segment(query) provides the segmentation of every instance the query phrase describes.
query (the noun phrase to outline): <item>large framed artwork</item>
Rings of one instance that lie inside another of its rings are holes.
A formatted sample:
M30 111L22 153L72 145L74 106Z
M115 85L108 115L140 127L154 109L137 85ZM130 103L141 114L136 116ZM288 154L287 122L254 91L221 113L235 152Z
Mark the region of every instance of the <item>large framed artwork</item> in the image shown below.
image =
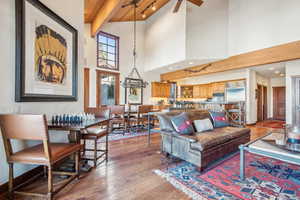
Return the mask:
M78 35L77 30L39 1L37 0L16 0L16 70L15 101L20 102L60 101L77 101L77 88L78 86L77 63L78 45L77 47Z
M143 104L143 88L125 88L125 102L126 104L139 105ZM142 80L140 79L129 78L125 78L125 82L129 82L133 84L135 84L137 82L142 82Z

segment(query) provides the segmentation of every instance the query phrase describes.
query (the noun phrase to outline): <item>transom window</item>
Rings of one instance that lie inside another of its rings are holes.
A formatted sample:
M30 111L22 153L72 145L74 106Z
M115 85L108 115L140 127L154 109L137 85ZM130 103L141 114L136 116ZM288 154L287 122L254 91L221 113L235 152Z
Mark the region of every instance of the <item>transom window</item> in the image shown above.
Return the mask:
M97 48L98 54L97 59L98 67L101 68L115 70L119 70L119 37L103 32L99 32L97 36Z

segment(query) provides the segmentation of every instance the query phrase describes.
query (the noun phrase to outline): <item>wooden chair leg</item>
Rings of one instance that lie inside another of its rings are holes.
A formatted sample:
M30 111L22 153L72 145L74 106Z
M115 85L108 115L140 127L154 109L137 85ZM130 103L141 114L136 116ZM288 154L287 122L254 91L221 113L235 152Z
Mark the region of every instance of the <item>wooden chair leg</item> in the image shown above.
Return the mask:
M105 152L106 153L105 158L107 164L108 160L108 133L106 136L106 145L105 143L106 147Z
M9 194L9 199L14 199L13 187L13 183L14 173L13 163L9 163L9 182L8 189L9 187L9 192L8 196Z
M97 148L98 150L97 145L97 139L95 139L94 142L94 168L98 167L97 166Z
M77 153L76 151L75 160L75 170L77 178L78 180L80 176L80 156L81 152L79 150Z
M86 141L87 140L83 139L83 156L85 156L86 150Z
M48 166L48 199L51 200L53 199L53 177L52 170L52 166Z

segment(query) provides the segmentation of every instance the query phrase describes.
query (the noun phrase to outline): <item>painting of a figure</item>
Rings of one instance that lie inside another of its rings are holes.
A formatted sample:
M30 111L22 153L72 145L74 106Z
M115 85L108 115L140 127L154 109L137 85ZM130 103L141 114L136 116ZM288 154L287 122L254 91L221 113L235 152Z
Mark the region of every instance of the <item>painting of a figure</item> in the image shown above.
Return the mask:
M130 104L137 105L141 105L143 102L143 88L135 87L125 88L125 103ZM136 79L126 78L126 80L124 81L129 82L135 84L135 83L143 81L140 79Z
M67 55L67 45L66 41L62 36L45 25L40 25L36 27L35 33L36 31L35 48L35 73L36 75L35 80L55 84L61 84L61 85L65 84L67 67L66 59Z

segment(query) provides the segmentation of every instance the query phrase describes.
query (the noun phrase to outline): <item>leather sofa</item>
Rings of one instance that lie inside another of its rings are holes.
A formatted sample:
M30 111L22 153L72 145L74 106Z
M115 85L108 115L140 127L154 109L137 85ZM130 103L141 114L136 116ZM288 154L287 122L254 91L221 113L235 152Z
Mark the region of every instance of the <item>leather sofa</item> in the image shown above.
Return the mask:
M169 112L165 113L161 113L157 114L160 123L160 127L162 139L161 149L163 153L169 154L173 156L189 162L199 167L200 172L201 171L214 161L221 158L230 153L234 152L238 150L239 145L244 144L250 141L250 129L246 128L242 128L232 127L231 126L219 128L214 128L214 130L197 133L190 135L182 135L177 133L171 123L170 117L180 114L180 112ZM194 110L186 112L188 115L190 120L194 121L195 120L208 118L212 121L211 117L207 111Z

